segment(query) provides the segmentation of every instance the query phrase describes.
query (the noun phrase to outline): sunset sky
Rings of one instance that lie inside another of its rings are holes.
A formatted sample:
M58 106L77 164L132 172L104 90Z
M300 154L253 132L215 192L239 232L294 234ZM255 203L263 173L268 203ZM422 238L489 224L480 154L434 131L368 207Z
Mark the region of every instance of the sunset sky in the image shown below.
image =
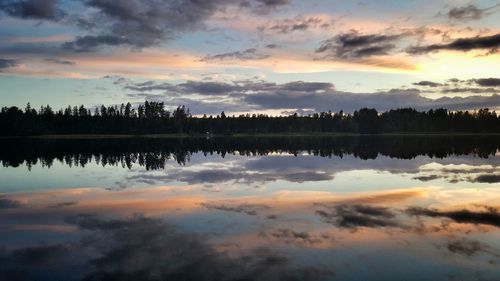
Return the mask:
M379 110L411 106L421 110L443 107L453 110L477 109L484 107L500 110L500 1L425 0L387 1L363 0L355 1L311 0L89 0L0 0L0 106L23 106L28 102L37 107L48 103L57 108L80 103L91 107L100 104L111 105L129 101L134 104L147 100L164 101L169 108L184 104L195 114L258 112L274 114L306 113L318 111L351 111L364 107L373 107Z

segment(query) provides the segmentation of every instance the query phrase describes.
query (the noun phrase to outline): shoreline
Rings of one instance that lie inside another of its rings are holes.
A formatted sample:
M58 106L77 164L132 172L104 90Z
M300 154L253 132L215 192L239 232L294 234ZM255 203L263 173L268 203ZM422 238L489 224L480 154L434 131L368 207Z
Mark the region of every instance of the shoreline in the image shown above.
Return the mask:
M396 137L401 136L441 136L439 137L448 136L500 136L500 133L479 133L457 132L444 132L414 133L406 132L404 133L384 133L372 134L350 133L278 133L272 134L266 133L246 134L214 134L209 136L208 138L228 138L259 137L263 138L282 137L352 137L375 136L392 136ZM207 138L207 136L203 134L143 134L139 135L123 134L66 134L62 135L56 134L50 134L48 135L18 136L2 136L0 139L114 139L137 138Z

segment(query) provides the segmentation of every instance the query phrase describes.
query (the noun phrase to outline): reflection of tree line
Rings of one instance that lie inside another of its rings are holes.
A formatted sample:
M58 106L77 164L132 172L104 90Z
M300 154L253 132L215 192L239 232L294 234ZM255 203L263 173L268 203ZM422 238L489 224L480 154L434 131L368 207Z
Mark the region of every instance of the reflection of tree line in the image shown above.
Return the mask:
M453 155L473 155L479 157L486 158L494 155L500 147L500 136L395 136L391 137L373 136L357 136L355 137L281 137L259 138L254 137L238 138L215 138L211 139L193 138L138 138L104 139L3 139L0 143L0 160L4 166L16 167L25 163L28 167L39 164L49 167L56 161L72 166L84 166L88 163L94 161L102 166L115 165L131 168L133 164L138 164L149 170L163 169L167 160L173 160L182 165L189 161L192 153L201 153L205 155L219 155L224 158L227 154L233 154L247 156L259 156L274 153L285 153L297 155L301 153L324 157L351 155L361 159L374 159L380 155L403 159L411 159L421 155L431 157L442 158Z

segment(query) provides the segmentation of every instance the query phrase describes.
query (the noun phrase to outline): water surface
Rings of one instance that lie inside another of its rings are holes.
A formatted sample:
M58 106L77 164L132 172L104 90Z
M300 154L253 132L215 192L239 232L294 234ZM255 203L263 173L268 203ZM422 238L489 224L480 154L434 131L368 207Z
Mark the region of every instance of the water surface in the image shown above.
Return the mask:
M413 136L367 137L284 138L225 138L203 139L184 138L162 139L135 138L123 139L5 139L0 141L0 280L500 280L500 152L500 138L493 136Z

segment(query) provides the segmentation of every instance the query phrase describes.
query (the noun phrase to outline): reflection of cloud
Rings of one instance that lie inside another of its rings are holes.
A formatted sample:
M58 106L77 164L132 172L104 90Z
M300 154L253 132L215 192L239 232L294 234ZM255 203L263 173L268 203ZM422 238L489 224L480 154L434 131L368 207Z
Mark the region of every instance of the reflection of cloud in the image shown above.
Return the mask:
M411 207L406 210L407 214L415 216L425 216L435 218L448 218L458 223L484 224L493 226L500 227L500 214L497 207L484 206L485 210L481 211L473 211L465 209L461 210L451 211L440 211L436 209L432 209L420 207Z
M13 251L12 257L15 262L29 265L44 264L49 264L67 255L70 249L63 245L51 245L49 246L37 246L26 248L24 248Z
M331 238L325 234L321 236L317 236L305 231L297 231L290 229L283 228L270 232L265 232L260 235L266 237L270 237L281 241L287 244L302 245L311 245L321 243L325 239Z
M201 205L206 208L209 209L213 209L223 211L242 213L253 216L257 215L261 212L266 210L269 209L269 206L260 204L230 204L222 202L208 202L206 203L202 203Z
M77 225L83 230L89 231L87 236L78 241L50 246L27 247L8 252L4 251L1 256L8 257L9 263L3 263L0 269L0 276L6 276L16 270L18 279L21 275L23 280L41 280L46 276L57 276L71 267L74 279L109 281L108 280L265 280L315 280L328 277L332 271L318 266L295 266L290 257L265 249L250 250L242 255L230 256L223 252L219 252L201 236L180 231L177 227L160 220L137 215L128 219L108 219L95 215L81 215L75 218L69 218L68 222ZM32 263L37 263L38 267L33 267Z
M67 202L62 202L50 205L49 208L62 208L72 206L77 204L79 202L73 201L69 201Z
M320 209L316 211L316 214L320 216L325 222L329 223L341 228L355 229L358 227L388 227L401 226L394 220L395 214L387 208L383 207L378 207L366 205L355 205L341 204L332 206L324 205L325 209Z
M18 64L19 63L15 60L11 59L6 59L0 58L0 71L1 73L3 69L5 69L17 66Z
M447 247L449 251L457 254L461 254L469 256L471 256L483 250L483 246L479 241L467 239L463 238L464 239L450 241L447 245Z
M21 206L21 205L19 202L6 198L2 196L0 196L0 210L3 209L17 208Z

